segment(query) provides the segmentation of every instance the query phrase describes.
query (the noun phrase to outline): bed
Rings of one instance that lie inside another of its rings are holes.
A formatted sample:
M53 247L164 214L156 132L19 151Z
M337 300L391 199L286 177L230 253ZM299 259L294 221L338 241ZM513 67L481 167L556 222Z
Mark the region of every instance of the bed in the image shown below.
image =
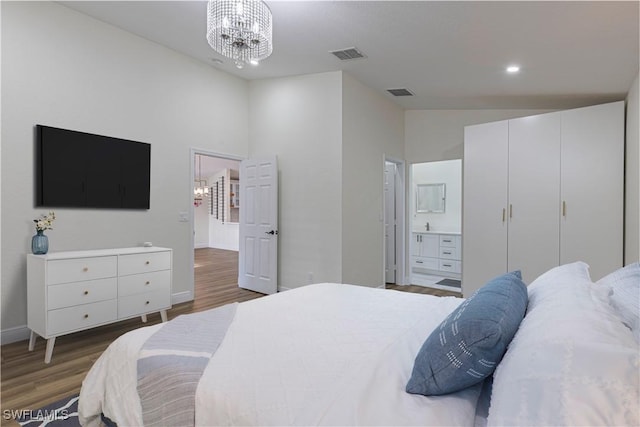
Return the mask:
M433 362L432 342L442 345L443 331L450 329L463 336L452 324L472 315L471 323L460 323L462 332L476 328L478 313L486 313L488 308L473 312L482 302L482 294L468 299L423 295L342 284L327 283L306 286L251 301L180 317L164 324L137 329L115 340L95 363L83 382L78 410L82 425L100 425L104 419L121 426L146 425L479 425L639 425L638 347L633 328L634 307L626 319L612 301L613 289L620 283L640 282L640 266L634 265L599 283L591 283L585 263L575 263L552 269L525 288L525 306L511 337L500 337L506 343L491 371L471 384L456 385L450 390L420 393L408 389L421 370L435 370L420 364ZM455 363L442 368L448 374L460 372ZM469 345L463 352L482 353ZM444 376L438 387L451 379ZM504 299L509 310L515 305ZM195 348L205 341L207 348ZM479 361L488 366L487 357Z

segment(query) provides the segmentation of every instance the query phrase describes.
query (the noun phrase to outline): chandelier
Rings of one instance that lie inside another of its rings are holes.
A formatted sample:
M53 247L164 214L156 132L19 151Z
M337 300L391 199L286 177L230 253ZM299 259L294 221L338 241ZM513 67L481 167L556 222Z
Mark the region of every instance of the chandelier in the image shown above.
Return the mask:
M208 197L209 193L209 188L207 184L207 181L202 179L201 174L201 155L197 154L196 157L197 157L198 179L194 179L194 206L199 207L202 203L203 197Z
M272 39L272 15L270 9L262 0L209 0L207 10L207 39L210 46L217 52L224 56L234 60L236 67L242 69L245 64L257 65L262 60L270 56L273 50Z

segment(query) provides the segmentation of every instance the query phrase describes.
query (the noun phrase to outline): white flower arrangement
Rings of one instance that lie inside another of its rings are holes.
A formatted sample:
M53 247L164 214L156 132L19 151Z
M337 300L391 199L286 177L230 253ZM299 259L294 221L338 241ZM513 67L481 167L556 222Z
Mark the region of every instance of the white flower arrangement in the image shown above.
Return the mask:
M48 214L44 214L39 217L38 219L34 219L36 230L39 231L49 230L52 229L52 224L55 219L55 214L52 210Z

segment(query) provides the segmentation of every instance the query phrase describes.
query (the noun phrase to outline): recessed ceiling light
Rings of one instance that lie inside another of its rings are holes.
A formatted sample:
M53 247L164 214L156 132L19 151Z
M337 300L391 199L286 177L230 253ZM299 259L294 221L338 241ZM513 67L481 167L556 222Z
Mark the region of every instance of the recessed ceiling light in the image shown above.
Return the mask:
M511 65L506 68L507 73L512 73L510 74L517 73L520 71L520 66L516 65Z

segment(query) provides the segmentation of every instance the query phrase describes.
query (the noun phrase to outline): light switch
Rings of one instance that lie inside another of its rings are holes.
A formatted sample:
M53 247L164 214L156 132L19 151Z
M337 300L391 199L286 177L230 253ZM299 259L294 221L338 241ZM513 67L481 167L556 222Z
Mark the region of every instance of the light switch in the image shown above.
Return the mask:
M179 222L189 222L189 213L184 211L180 211L182 212L179 212Z

